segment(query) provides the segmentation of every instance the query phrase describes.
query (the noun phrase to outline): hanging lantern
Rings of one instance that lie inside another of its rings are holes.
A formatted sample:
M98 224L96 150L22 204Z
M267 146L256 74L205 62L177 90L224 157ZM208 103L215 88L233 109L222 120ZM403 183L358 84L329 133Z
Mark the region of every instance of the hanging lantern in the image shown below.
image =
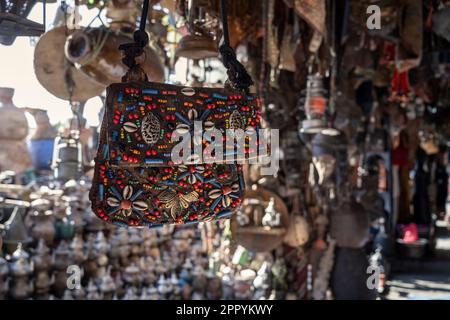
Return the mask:
M12 45L17 36L39 36L46 31L44 24L37 23L26 18L34 6L37 1L35 0L4 0L0 2L0 43L4 45Z
M73 135L66 136L68 137L61 136L57 137L55 141L55 147L54 151L52 169L53 167L55 178L59 180L66 181L73 179L78 179L81 173L81 166L82 160L81 149L81 145L77 137Z
M300 133L309 134L313 134L322 133L328 135L336 135L340 132L328 125L327 116L327 106L328 100L326 96L327 91L324 87L323 78L320 74L308 75L307 86L305 92L305 98L300 101L304 101L304 108L306 115L306 119L301 122L300 127Z

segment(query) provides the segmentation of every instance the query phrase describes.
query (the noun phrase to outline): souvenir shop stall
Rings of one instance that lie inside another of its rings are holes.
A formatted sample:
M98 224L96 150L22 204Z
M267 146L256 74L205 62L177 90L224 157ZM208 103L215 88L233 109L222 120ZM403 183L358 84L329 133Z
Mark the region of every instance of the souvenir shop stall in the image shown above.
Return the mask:
M382 298L394 263L400 259L422 259L434 253L435 221L445 219L448 183L447 174L450 108L450 2L442 0L101 0L0 0L0 45L13 47L18 36L34 38L34 75L42 87L62 101L61 108L71 109L72 117L58 127L35 96L35 107L15 106L15 90L1 77L0 95L0 299L128 300L171 299L277 299L306 300ZM103 101L99 127L88 127L85 115L88 100L98 97ZM180 154L173 135L193 134L193 139ZM206 157L202 148L219 145L233 161L218 161L218 148ZM240 143L224 134L231 129L244 132L243 152L237 152ZM40 8L44 21L31 20L29 13ZM33 117L36 125L30 129L27 118ZM199 123L205 134L195 135ZM184 160L180 163L173 159L174 152ZM50 8L56 8L54 17L48 14Z

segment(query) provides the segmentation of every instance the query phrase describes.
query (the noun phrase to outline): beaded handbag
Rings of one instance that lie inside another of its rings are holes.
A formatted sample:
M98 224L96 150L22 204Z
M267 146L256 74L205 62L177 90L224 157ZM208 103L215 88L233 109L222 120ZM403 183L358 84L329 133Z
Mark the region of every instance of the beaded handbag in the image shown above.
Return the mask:
M218 142L207 135L208 129L225 136L228 129L253 130L258 133L259 123L259 99L247 93L252 81L242 65L237 61L234 51L228 44L226 9L222 0L222 15L224 31L224 44L219 48L233 89L197 88L147 82L147 77L134 59L141 54L148 40L142 24L140 30L135 32L135 43L124 45L118 48L125 51L124 62L130 69L120 83L110 85L107 89L104 118L102 124L92 187L89 195L94 213L103 220L121 226L142 226L153 227L169 224L193 223L229 217L236 210L242 199L244 185L242 167L235 161L211 161L202 153L181 154L184 160L180 163L173 160L174 150L181 145L173 139L173 134L193 133L195 138L191 141L195 148L221 143L225 154L236 155L236 143L227 144L226 138ZM195 132L198 123L205 132L196 142ZM142 17L146 17L146 1ZM247 154L253 151L246 148Z

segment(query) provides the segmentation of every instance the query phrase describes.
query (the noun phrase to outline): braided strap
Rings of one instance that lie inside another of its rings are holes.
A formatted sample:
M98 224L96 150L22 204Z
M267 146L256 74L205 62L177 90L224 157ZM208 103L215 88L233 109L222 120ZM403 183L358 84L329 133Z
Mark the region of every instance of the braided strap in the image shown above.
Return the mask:
M223 43L220 47L219 50L222 57L222 61L224 65L227 70L228 80L236 90L242 91L248 94L250 85L253 85L253 81L243 65L237 60L236 54L234 50L230 45L228 25L227 8L227 0L221 0L221 16L223 28L223 35L224 39Z
M234 88L234 89L242 91L248 93L250 85L253 85L253 81L251 77L245 68L237 59L235 51L228 45L224 44L220 46L219 50L222 57L222 61L226 69L229 80Z

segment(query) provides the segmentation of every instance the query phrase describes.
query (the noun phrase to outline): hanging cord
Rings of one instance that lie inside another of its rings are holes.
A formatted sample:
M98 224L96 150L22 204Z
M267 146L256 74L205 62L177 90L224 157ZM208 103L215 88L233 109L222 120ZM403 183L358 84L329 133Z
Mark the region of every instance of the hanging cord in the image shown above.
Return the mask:
M253 85L253 81L243 65L238 61L234 49L230 46L229 37L228 22L227 13L226 0L221 0L221 11L223 30L223 35L224 39L223 43L220 47L219 50L222 57L222 61L227 71L228 76L229 80L234 88L243 91L247 94L249 91L249 87Z
M139 29L133 33L133 37L134 43L129 43L123 44L119 46L119 50L123 51L125 56L122 61L129 69L129 70L122 79L123 82L134 80L148 81L148 77L136 61L136 58L140 56L144 53L144 48L148 45L149 41L149 37L145 30L146 22L148 13L149 5L149 0L144 0Z
M65 84L69 95L68 99L71 106L73 105L73 95L75 87L75 83L73 79L72 70L73 65L69 60L65 59L64 60L64 65L65 69L64 78ZM63 10L64 16L64 29L66 39L69 35L68 20L68 11L69 7L67 3L63 0L61 3L61 9Z

